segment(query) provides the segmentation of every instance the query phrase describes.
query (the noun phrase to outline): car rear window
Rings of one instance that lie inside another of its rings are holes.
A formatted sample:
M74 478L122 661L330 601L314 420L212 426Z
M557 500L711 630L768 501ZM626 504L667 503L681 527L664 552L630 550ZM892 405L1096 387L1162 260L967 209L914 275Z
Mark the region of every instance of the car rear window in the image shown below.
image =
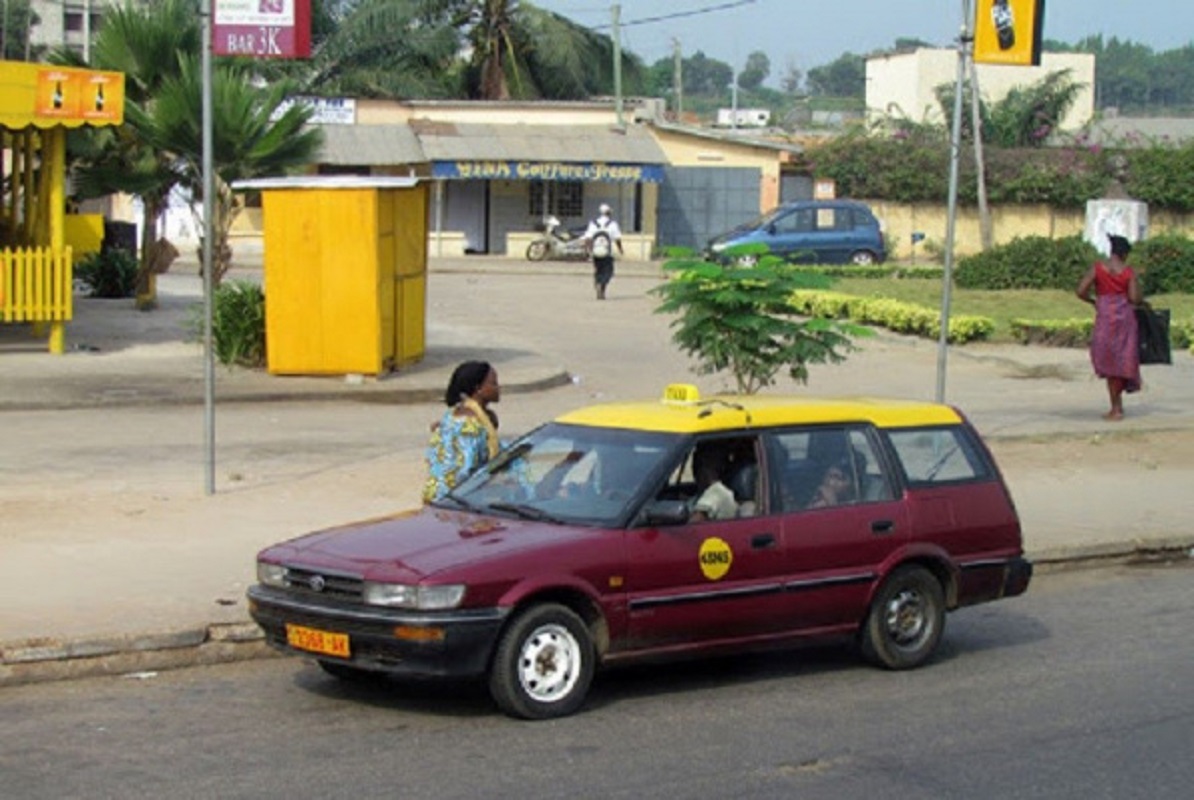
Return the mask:
M993 473L993 468L970 431L962 426L887 430L886 435L903 471L906 482L911 486L919 486L989 479Z

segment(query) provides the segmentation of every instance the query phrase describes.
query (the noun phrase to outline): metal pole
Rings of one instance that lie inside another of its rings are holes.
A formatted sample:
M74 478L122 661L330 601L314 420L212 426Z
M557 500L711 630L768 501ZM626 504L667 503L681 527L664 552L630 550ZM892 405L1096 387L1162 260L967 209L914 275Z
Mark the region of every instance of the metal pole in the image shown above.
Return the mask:
M973 42L967 48L966 60L970 84L972 125L974 140L974 149L976 166L977 196L982 247L984 251L991 249L993 244L992 222L988 205L985 178L985 162L983 148L982 124L978 77L973 55Z
M206 495L215 494L215 447L213 313L214 283L212 252L214 194L213 165L212 60L212 20L211 5L204 2L202 36L202 160L203 182L203 241L202 264L204 295L205 406L204 423Z
M614 4L611 9L612 14L614 74L615 103L617 126L620 128L624 127L623 110L621 63L620 28L620 5Z
M945 401L948 346L948 328L949 324L956 222L962 110L963 104L962 99L966 53L970 37L970 13L969 0L962 0L962 9L963 22L958 43L958 56L950 151L951 155L943 284L937 367L936 401L940 403Z
M82 32L83 34L83 48L82 52L84 63L90 64L91 24L91 0L84 0L83 7Z

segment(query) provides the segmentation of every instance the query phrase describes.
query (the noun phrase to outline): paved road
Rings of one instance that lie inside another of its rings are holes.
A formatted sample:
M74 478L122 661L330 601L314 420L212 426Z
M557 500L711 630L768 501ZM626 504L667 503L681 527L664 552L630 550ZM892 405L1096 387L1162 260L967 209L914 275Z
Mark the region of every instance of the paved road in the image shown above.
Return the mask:
M217 493L203 495L202 352L184 337L183 322L199 296L199 280L185 272L162 277L163 310L141 315L122 301L81 301L67 339L82 348L54 358L0 327L0 508L0 585L7 587L0 611L0 682L110 668L122 653L121 668L221 658L247 648L219 640L254 636L242 603L257 548L300 532L414 505L421 477L420 450L448 371L460 359L479 355L495 362L507 390L499 409L505 434L516 434L571 407L604 400L655 395L667 381L692 380L706 393L729 387L722 376L695 376L669 340L668 319L653 313L658 269L648 265L620 271L605 302L594 301L585 265L528 269L518 264L462 261L437 264L428 286L428 359L385 380L348 382L338 378L286 378L217 368ZM996 448L1021 512L1029 554L1038 559L1194 545L1187 521L1194 515L1192 447L1182 446L1194 430L1194 358L1146 371L1147 391L1129 400L1129 419L1117 426L1100 420L1104 395L1080 351L988 346L955 349L949 361L948 399L967 411ZM936 344L880 334L842 366L814 367L809 388L780 384L779 391L933 397L937 364Z

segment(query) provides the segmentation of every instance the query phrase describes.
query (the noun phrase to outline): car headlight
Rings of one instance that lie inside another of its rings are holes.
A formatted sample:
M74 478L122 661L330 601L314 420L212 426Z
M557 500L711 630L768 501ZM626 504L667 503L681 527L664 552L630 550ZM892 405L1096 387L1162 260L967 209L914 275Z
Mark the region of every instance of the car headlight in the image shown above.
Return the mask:
M257 564L257 578L260 584L267 586L283 588L287 586L286 575L287 577L287 570L284 566L260 561Z
M443 610L457 607L463 599L466 587L462 585L418 586L413 585L365 582L363 592L363 598L366 604L422 610Z
M726 243L722 242L716 242L711 244L709 248L712 252L717 253L722 251L727 247Z

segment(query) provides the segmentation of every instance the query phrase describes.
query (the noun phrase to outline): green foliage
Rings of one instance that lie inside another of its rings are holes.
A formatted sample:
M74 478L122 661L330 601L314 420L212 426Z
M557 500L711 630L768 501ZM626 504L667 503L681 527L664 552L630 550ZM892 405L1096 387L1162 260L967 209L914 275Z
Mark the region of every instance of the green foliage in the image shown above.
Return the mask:
M1018 237L1008 243L960 260L954 279L959 287L974 289L1055 289L1072 290L1092 263L1100 257L1097 250L1078 236L1055 239L1039 236Z
M1134 245L1129 261L1137 271L1143 293L1147 296L1164 293L1175 293L1194 294L1194 241L1180 235L1167 234L1146 239Z
M727 369L734 376L739 392L750 394L775 383L775 377L785 366L791 379L807 384L810 364L841 362L854 347L850 337L869 335L868 329L823 319L801 320L786 299L796 290L829 286L829 277L787 267L779 259L764 256L755 267L737 267L690 259L673 260L664 265L671 278L652 291L663 299L655 311L678 314L671 324L675 344L699 361L698 374L713 374Z
M807 82L810 93L816 95L864 97L865 93L866 78L865 73L865 57L847 51L829 64L810 69L807 74Z
M235 280L219 285L213 297L212 331L214 356L219 362L228 366L263 367L266 359L265 330L265 300L263 290L258 284L249 281Z
M796 291L789 298L790 303L799 313L821 319L848 319L857 323L880 326L897 333L937 339L940 334L940 312L917 305L884 298L868 298L833 292ZM949 342L960 343L989 339L995 330L994 320L977 316L954 315L950 318L947 338Z
M1088 346L1093 329L1093 319L1052 320L1036 320L1014 319L1011 322L1011 332L1014 340L1022 344L1031 344L1055 347L1066 347L1075 348Z
M88 254L74 267L75 277L85 283L89 290L89 296L100 298L123 298L133 296L135 292L139 265L136 255L124 249L114 248Z
M1180 212L1194 211L1194 182L1190 177L1194 172L1194 140L1178 146L1162 143L1132 151L1127 158L1127 167L1124 182L1125 188L1133 198L1149 203L1151 207Z

